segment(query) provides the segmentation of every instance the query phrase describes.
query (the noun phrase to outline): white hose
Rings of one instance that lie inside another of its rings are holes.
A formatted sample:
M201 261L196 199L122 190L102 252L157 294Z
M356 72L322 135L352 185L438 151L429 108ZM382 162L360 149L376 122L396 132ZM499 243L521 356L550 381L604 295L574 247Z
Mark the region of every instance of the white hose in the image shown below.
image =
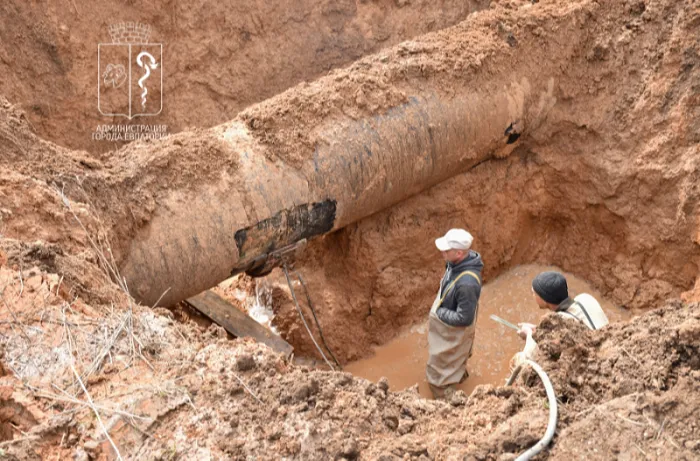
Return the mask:
M549 404L549 421L544 435L536 444L516 458L516 461L527 461L542 451L551 441L555 432L558 412L556 396L552 385L546 373L538 364L528 359L523 362L533 368L544 384ZM519 365L513 372L508 380L507 385L511 385L521 370L522 365Z
M289 275L287 265L285 262L282 267L286 277L290 290L294 303L297 309L303 323L308 333L317 349L326 363L333 372L335 369L329 361L323 351L318 344L315 339L303 315L303 313L297 300L290 276Z

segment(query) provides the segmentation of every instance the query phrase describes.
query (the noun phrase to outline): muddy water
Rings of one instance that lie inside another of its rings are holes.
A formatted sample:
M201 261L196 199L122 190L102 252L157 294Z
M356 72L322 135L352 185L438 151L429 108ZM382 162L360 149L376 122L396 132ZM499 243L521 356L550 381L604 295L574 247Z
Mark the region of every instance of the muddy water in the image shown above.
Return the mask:
M513 355L522 349L524 343L513 330L491 320L489 316L494 314L513 323L526 322L537 324L540 318L547 311L539 310L531 294L531 281L541 271L559 269L551 267L534 265L523 265L515 268L485 285L481 294L473 356L468 363L469 378L458 387L468 395L478 384L503 384L509 373L509 362ZM391 342L376 349L373 356L347 365L344 370L376 382L381 377L388 377L390 389L398 391L418 384L420 394L426 397L431 396L425 376L425 366L428 354L427 321L403 332ZM601 304L611 322L629 319L629 314L624 310L616 307L604 299L584 281L565 272L571 297L584 292L594 296ZM425 307L427 317L430 306Z

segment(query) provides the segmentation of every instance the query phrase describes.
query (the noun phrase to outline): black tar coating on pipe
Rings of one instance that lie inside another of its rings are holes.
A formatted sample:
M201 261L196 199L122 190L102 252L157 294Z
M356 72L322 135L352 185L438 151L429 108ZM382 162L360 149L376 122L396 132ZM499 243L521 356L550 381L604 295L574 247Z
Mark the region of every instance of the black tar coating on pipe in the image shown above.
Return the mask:
M506 144L512 144L516 142L520 136L520 133L516 132L514 129L514 123L511 123L506 129L504 135L508 137Z
M327 233L333 228L336 216L336 201L331 199L321 202L299 205L290 209L282 210L271 217L261 221L250 227L238 230L234 237L241 259L250 256L256 257L294 243L298 241Z

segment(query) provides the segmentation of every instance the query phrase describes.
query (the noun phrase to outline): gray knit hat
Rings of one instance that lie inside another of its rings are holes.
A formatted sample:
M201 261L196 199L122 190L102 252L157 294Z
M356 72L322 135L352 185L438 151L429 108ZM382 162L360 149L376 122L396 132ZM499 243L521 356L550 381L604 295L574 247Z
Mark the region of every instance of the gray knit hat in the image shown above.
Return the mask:
M535 277L532 283L533 290L545 301L548 303L557 305L568 298L568 287L565 277L560 273L552 271L547 271L539 274Z

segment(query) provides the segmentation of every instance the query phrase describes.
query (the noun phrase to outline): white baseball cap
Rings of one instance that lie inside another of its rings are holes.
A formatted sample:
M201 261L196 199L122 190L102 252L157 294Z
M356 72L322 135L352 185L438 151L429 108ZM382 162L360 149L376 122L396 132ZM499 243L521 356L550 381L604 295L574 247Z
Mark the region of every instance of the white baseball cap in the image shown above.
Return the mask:
M466 250L470 248L473 241L473 237L470 233L463 229L450 229L444 236L435 240L436 247L441 251L447 251L451 249Z

